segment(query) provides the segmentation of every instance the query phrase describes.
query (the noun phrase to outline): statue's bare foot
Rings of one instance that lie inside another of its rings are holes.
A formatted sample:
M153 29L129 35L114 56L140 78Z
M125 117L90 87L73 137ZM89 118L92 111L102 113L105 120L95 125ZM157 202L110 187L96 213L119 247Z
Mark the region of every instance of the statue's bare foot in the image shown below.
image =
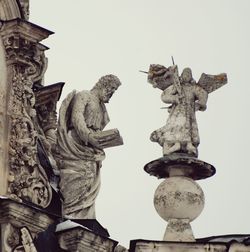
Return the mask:
M188 154L192 154L197 155L197 149L193 144L189 142L189 144L188 142L186 147Z
M168 143L164 143L163 150L163 155L165 156L175 152L181 149L181 144L178 142L175 143L175 144L170 147L169 148L169 144Z

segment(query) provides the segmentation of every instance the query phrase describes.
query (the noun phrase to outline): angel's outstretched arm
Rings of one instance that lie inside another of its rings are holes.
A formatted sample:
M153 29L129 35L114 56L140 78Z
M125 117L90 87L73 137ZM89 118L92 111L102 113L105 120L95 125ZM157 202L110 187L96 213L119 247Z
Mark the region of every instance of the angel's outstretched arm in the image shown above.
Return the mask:
M173 104L178 104L179 102L179 95L174 85L171 85L171 86L164 90L161 96L161 98L164 103Z
M196 99L195 104L196 108L195 109L197 110L204 111L206 110L206 106L208 97L208 93L204 89L197 85L194 86L194 91Z

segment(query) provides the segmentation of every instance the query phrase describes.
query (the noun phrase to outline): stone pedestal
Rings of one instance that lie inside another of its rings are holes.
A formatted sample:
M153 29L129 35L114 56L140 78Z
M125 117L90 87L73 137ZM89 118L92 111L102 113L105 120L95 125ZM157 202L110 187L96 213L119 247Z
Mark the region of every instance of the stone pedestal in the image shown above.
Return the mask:
M154 198L154 205L157 212L168 223L163 240L166 241L195 242L195 238L194 238L190 223L192 221L199 216L203 209L205 201L203 192L200 186L194 181L197 180L206 178L215 174L215 169L213 166L195 158L184 154L176 154L176 153L153 161L147 164L144 168L146 172L159 178L164 178L165 180L160 184L156 190Z
M29 232L32 239L36 237L38 233L39 233L47 229L47 227L55 221L56 217L49 214L45 212L38 208L29 206L22 203L19 203L9 199L1 197L0 200L0 221L1 235L0 252L12 252L17 247L22 245L21 229L25 227Z
M70 221L65 221L67 222L62 223L57 226L57 232L56 232L59 242L60 248L66 251L75 252L113 252L118 243L111 239L96 234L90 230L74 222Z
M204 195L202 190L198 184L193 180L189 178L182 176L174 176L164 180L158 187L155 193L154 200L155 209L158 213L164 220L168 222L168 225L164 236L164 240L169 241L195 241L190 224L190 222L197 218L203 209L204 205Z

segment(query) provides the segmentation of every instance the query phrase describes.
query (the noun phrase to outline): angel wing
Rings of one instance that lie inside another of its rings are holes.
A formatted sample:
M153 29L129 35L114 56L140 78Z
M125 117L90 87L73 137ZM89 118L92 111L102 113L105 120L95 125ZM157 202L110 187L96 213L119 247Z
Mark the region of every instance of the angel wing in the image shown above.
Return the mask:
M227 83L227 75L224 73L223 73L216 75L210 75L203 73L200 78L197 84L199 85L205 90L209 93L210 93L221 87Z
M172 67L167 68L164 66L157 64L151 64L149 68L148 75L148 82L158 88L162 90L164 90L171 85L174 84L173 78L173 74L174 72Z

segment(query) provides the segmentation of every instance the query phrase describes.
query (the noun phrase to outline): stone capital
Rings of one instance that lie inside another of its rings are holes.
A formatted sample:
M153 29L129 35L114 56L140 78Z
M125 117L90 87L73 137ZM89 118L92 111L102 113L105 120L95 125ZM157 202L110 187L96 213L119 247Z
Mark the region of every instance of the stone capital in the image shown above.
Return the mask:
M33 82L41 81L42 78L47 67L47 60L43 52L49 48L39 43L50 35L54 33L39 26L22 19L18 18L13 20L3 21L0 32L5 50L5 54L7 66L10 65L18 65L22 67L22 71L27 75L28 75Z

